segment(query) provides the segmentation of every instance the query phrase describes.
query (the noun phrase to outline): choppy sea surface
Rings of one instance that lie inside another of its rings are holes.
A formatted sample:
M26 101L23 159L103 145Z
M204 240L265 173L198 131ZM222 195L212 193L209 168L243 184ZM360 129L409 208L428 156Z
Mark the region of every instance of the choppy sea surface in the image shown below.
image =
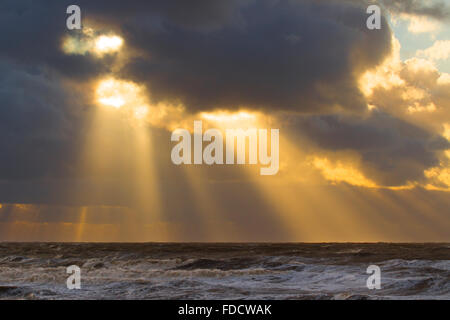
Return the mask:
M118 243L0 243L0 299L445 299L450 300L450 244L337 244L332 243L316 244L207 244L155 243L130 244ZM69 290L66 285L67 278L66 267L77 264L81 269L81 290ZM366 273L367 267L374 264L381 268L381 289L369 290L365 284L370 275Z

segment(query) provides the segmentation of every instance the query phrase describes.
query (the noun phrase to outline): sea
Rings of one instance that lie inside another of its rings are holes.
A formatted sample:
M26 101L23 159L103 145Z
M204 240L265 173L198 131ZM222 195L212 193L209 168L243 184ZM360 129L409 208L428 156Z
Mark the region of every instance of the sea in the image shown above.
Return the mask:
M366 299L450 299L450 243L409 244L387 243L157 243L0 243L0 299L89 299L189 299L274 299L278 300L295 299L357 300ZM67 283L73 273L67 273L68 267L74 265L80 268L80 289L69 289ZM375 265L379 268L380 289L367 287L367 281L372 274L368 272L368 268Z

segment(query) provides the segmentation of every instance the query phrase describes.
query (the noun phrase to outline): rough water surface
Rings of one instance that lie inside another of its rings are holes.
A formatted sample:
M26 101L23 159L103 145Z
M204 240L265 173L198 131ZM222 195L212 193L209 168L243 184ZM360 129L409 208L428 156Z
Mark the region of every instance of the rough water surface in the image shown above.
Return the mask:
M0 243L0 299L450 299L450 244L340 244L334 243L312 244L275 244L137 243ZM66 267L77 264L81 269L81 290L68 290L66 284L67 276ZM367 267L374 264L381 268L381 290L369 290L365 284L369 276L366 272Z

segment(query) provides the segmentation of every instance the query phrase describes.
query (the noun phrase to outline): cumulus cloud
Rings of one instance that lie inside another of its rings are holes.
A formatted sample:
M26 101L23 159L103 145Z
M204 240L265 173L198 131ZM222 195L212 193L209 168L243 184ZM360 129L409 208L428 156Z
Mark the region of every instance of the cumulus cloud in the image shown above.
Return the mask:
M443 124L450 116L448 106L450 102L448 74L440 72L433 60L422 57L414 57L402 62L400 58L400 42L393 37L393 51L383 64L363 75L360 80L360 84L369 105L376 107L394 116L436 133L442 133Z
M401 19L409 21L408 30L412 33L416 34L425 33L429 33L438 31L441 27L441 23L426 16L418 16L406 14L402 14L400 17Z
M422 56L427 58L433 61L441 60L445 60L449 58L450 56L450 40L437 40L432 46L428 48L423 50L419 50L417 53L418 56Z
M410 165L412 159L419 160L421 166L410 167L411 171L405 165L401 170L409 171L412 175L408 179L406 174L403 180L413 181L417 179L421 184L430 187L442 188L442 182L448 169L448 152L443 152L449 148L445 140L445 130L450 114L450 84L447 73L440 73L431 56L432 50L428 51L428 58L423 54L419 57L414 57L403 62L400 58L400 43L394 38L394 49L391 55L382 65L362 76L362 87L372 111L386 113L401 122L420 129L424 134L440 138L434 138L426 143L413 143L417 147L422 148L421 154L426 157L427 161L416 154L408 156ZM439 139L439 149L424 147L430 142L434 147ZM403 131L397 132L398 138L408 138ZM392 162L401 166L402 160ZM386 147L387 153L389 149L389 142ZM405 141L401 141L405 145L409 144ZM390 155L382 155L388 159ZM396 177L395 173L392 173L392 178ZM440 56L446 52L439 52ZM391 120L386 122L394 124ZM410 150L415 149L411 145ZM380 172L380 177L384 176Z

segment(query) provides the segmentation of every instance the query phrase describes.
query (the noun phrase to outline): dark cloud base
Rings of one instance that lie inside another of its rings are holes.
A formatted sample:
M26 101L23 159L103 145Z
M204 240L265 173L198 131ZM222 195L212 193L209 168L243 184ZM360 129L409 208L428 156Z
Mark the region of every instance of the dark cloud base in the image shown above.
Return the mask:
M420 128L380 111L373 111L368 117L351 117L339 115L300 117L291 120L294 130L307 137L322 149L332 151L343 151L348 150L357 151L361 156L364 163L363 172L371 179L384 186L395 186L404 185L410 182L424 180L424 171L431 167L439 165L441 153L450 148L450 144L443 136L434 135Z

